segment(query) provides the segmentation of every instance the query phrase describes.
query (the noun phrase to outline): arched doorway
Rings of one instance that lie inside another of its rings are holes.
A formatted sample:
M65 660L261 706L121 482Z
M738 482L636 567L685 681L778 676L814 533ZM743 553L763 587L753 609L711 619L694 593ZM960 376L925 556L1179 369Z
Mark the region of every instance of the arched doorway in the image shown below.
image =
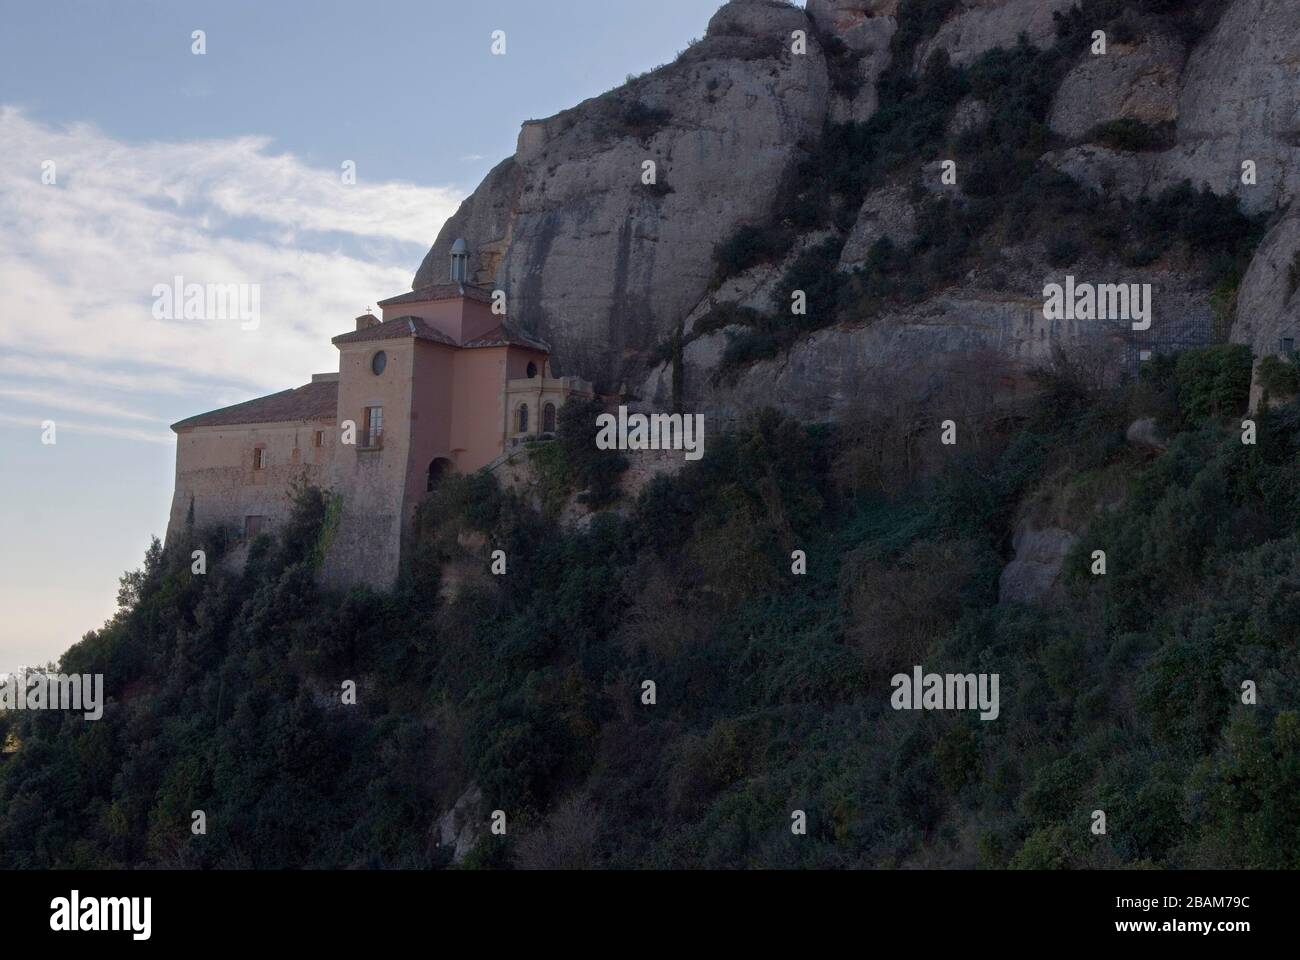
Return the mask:
M432 492L446 475L454 471L454 464L446 458L435 458L430 464L428 468L426 492Z

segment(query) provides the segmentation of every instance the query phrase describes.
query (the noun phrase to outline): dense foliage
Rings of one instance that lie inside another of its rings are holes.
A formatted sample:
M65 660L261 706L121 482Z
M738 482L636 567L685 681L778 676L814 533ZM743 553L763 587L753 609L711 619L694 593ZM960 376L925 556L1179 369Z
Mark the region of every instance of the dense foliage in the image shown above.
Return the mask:
M215 535L191 531L125 578L120 613L65 654L63 670L104 673L111 702L100 722L55 712L0 714L0 866L441 866L434 825L471 783L510 818L507 837L484 839L466 866L1300 866L1300 652L1300 403L1259 415L1257 444L1242 445L1233 353L1187 354L1130 389L1095 393L1064 368L1045 375L1038 408L883 489L847 425L833 432L766 415L711 445L703 460L649 486L624 514L600 513L586 530L560 528L485 475L448 479L421 512L419 542L399 590L326 593L312 579L332 502L308 488L278 539L259 538L241 570L216 562L226 547ZM998 605L998 579L1017 520L1033 502L1080 533L1057 606ZM894 712L889 675L911 669L998 672L1002 714L992 722L967 712ZM1123 432L1133 416L1158 414L1169 425L1164 454L1126 445ZM196 543L210 550L208 574L190 573ZM488 548L507 552L507 573L488 574ZM808 836L790 833L794 809L808 812ZM206 811L208 834L191 835L191 811ZM1089 832L1095 809L1107 811L1106 836ZM342 681L357 681L357 705L341 703ZM807 575L791 574L794 549L807 552ZM1242 681L1258 685L1258 703L1242 704ZM1107 552L1107 574L1090 572L1096 549ZM656 704L642 703L643 680L656 682Z

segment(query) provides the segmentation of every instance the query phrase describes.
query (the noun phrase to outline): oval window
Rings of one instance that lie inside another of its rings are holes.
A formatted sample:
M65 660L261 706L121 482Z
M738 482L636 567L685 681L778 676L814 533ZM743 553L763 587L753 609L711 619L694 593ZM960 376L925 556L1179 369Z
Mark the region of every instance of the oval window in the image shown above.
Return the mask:
M537 365L533 362L528 363L526 372L528 380L537 377Z
M385 369L387 360L385 351L379 351L373 356L371 365L373 374L377 376L382 374Z

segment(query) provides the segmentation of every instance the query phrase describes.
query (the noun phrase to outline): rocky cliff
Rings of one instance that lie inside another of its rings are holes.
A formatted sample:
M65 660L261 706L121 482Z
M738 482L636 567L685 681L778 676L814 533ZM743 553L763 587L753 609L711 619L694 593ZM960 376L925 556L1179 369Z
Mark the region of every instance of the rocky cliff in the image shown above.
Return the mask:
M729 418L756 404L773 403L805 418L835 417L867 381L917 366L936 375L910 378L922 393L962 359L984 351L1010 363L1005 384L1060 346L1100 342L1116 371L1131 363L1137 348L1121 323L1045 320L1041 288L1068 273L1099 283L1152 283L1154 327L1142 342L1159 349L1214 335L1252 344L1258 354L1273 352L1294 324L1296 221L1280 215L1300 187L1300 5L1282 0L808 0L806 10L771 0L732 0L716 12L705 35L669 64L553 117L524 124L515 156L500 163L441 230L413 285L445 281L450 244L464 236L474 254L475 279L507 290L512 315L554 344L557 366L661 407L678 401ZM794 289L804 289L812 306L792 319L788 305ZM955 184L943 178L945 159L955 163Z

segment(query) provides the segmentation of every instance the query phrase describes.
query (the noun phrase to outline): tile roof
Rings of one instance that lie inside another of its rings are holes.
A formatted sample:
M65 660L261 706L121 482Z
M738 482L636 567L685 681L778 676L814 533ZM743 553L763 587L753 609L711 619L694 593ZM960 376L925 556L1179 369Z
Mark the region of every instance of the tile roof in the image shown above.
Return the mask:
M183 429L202 426L223 426L305 420L334 419L337 414L338 380L312 382L305 385L184 419L172 425L171 429L178 432Z
M378 302L380 307L411 303L416 303L452 299L462 297L487 303L492 301L492 290L469 284L462 285L450 283L427 286Z
M455 340L439 331L421 318L412 316L402 316L359 330L334 337L331 342L335 344L343 344L411 337L433 341L452 346L458 346Z
M477 339L466 342L463 346L468 349L473 348L498 346L512 344L526 346L549 353L551 348L546 342L523 333L503 323Z

